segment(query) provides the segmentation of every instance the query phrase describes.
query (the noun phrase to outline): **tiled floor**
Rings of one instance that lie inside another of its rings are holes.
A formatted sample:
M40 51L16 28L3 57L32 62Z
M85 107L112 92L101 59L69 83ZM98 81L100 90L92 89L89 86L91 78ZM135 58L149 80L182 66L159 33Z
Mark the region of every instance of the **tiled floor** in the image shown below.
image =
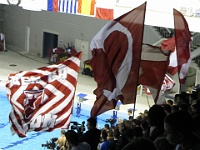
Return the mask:
M49 65L48 63L48 59L42 58L29 54L25 52L19 52L8 50L9 51L5 52L0 51L0 85L5 86L7 79L8 75L11 73L15 73L19 71L30 70ZM92 79L94 78L84 75L81 74L82 70L80 70L80 73L78 77L78 78L76 93L77 96L80 92L81 93L87 94L86 98L89 99L85 103L92 106L95 99L95 94L94 96L93 91L96 87L96 82ZM145 111L144 110L149 108L149 104L153 106L153 101L151 97L152 96L147 96L143 92L143 95L139 96L137 96L136 108L135 115L136 116L141 112ZM120 111L127 113L127 109L132 108L134 107L133 103L128 105L122 105L121 104L119 112Z

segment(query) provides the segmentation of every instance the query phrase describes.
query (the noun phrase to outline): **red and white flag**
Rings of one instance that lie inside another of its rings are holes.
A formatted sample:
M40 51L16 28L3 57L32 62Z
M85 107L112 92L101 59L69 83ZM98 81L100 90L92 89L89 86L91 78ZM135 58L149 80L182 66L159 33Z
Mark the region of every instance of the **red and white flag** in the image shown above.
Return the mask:
M95 3L96 8L95 17L100 19L107 20L113 20L114 18L114 12L115 0L96 0L96 5Z
M174 75L178 72L178 67L177 56L177 52L175 46L175 37L173 37L168 39L167 39L163 41L162 41L161 45L161 49L164 50L169 50L171 51L169 59L169 62L170 60L167 72L171 75L173 76Z
M191 59L190 58L190 50L191 34L189 30L187 22L182 14L183 13L181 13L175 9L173 9L174 20L175 32L175 38L176 48L177 56L178 68L178 72L179 80L180 84L185 84L187 74L189 66L190 66Z
M142 45L143 38L144 22L146 7L146 1L145 3L136 8L129 12L110 22L103 27L94 37L91 42L90 48L92 52L92 58L90 63L93 69L94 74L94 78L97 83L97 89L93 92L96 96L96 100L93 107L91 111L91 116L94 117L104 112L115 108L117 101L120 100L124 104L135 103L137 93L137 89L139 73L140 62Z
M76 87L77 79L80 63L82 52L78 52L76 56L71 57L62 63L55 65L44 67L29 71L22 71L18 73L9 75L7 84L6 85L7 91L7 95L9 99L12 106L12 109L9 115L9 119L11 126L11 130L15 133L17 133L19 137L25 137L27 132L32 131L51 131L57 128L68 128L72 112L73 102Z
M156 104L159 97L159 94L163 83L169 62L169 57L170 51L167 50L163 51L158 47L150 45L144 44L142 49L142 53L141 60L140 69L139 84L146 86L150 91L154 100L154 101Z
M174 87L175 83L173 80L174 79L171 79L166 73L162 84L161 89L162 92L167 92L165 91L170 90ZM145 86L144 89L145 87L145 93L147 94L151 94L150 90Z

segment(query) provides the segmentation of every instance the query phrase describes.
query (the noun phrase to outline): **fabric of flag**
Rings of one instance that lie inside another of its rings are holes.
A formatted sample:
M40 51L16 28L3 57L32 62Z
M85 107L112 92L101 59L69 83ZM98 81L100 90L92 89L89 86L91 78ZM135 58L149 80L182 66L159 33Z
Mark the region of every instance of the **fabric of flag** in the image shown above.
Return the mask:
M58 5L59 7L58 3L59 5L59 0L48 0L47 6L47 10L50 11L58 12L58 7L59 9Z
M171 51L169 60L170 60L167 72L171 75L173 76L174 75L178 72L178 67L177 58L177 54L175 46L175 37L173 37L168 39L167 39L163 41L162 41L161 45L161 49L164 50L169 50Z
M165 92L172 89L174 87L175 83L171 77L169 75L165 74L165 75L161 89L161 91Z
M157 101L159 97L159 92L160 92L167 69L169 62L169 57L170 51L167 50L163 51L158 47L150 45L144 44L142 50L141 60L140 67L140 72L139 81L138 83L145 86L150 90L155 103L157 103Z
M180 84L185 84L186 79L189 66L190 66L191 59L190 58L190 50L191 34L189 30L187 22L182 14L183 13L181 13L175 9L173 9L174 20L175 34L175 39L177 55L178 68L178 72L179 80Z
M146 8L146 3L145 3L125 14L114 20L106 24L94 37L91 42L90 48L92 52L92 58L90 63L92 68L93 68L94 78L97 83L97 87L94 92L96 96L96 100L91 111L91 116L94 117L104 112L115 108L117 101L120 100L124 104L135 103L137 92L137 88L139 72L140 60L142 46L144 25L144 20Z
M78 5L76 4L78 4L77 0L59 0L59 12L67 13L76 14L77 13L77 9Z
M114 18L114 10L115 0L97 0L96 3L96 10L95 17L100 19L107 20L113 20Z
M162 84L161 89L159 93L158 100L157 98L156 104L161 105L166 103L165 96L165 92L172 89L174 87L175 83L166 73ZM151 94L151 90L150 92L149 88L145 87L145 92L148 96L149 95Z
M175 83L173 80L172 78L171 80L171 76L170 78L166 73L161 87L161 91L166 92L168 90L170 90L174 87ZM146 87L145 88L145 93L147 94L151 94L150 90Z
M83 52L79 52L76 56L71 57L62 63L56 65L52 65L44 67L29 71L22 71L18 73L9 75L7 84L6 85L7 91L7 95L12 106L12 109L9 115L9 119L11 126L11 130L15 133L17 133L19 137L25 137L27 132L34 131L47 131L49 132L57 128L68 129L72 112L73 102L76 86L78 73L80 64L80 59Z
M86 15L94 15L95 0L78 0L78 13Z

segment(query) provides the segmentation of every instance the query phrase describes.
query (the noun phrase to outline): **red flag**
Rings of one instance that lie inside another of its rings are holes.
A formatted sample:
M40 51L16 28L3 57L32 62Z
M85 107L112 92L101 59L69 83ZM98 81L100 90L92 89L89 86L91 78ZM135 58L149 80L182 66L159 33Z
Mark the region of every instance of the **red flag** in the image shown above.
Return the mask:
M115 1L113 0L108 0L110 1L106 0L97 0L96 3L96 12L95 17L100 19L107 20L113 20L114 18L114 9Z
M95 117L96 116L104 112L115 108L117 100L120 99L123 104L127 104L134 103L136 98L137 91L137 87L139 72L140 61L142 45L143 37L144 24L144 20L146 8L146 2L140 6L127 13L112 21L107 24L96 34L92 40L90 47L93 56L91 60L91 65L93 69L94 74L94 78L97 83L97 88L94 92L97 98L91 111L91 116Z
M169 62L169 51L165 50L166 51L163 51L158 47L153 46L149 45L143 45L141 60L140 70L139 83L140 84L148 87L151 92L155 102L156 104L158 99L160 90L163 83L164 78L166 73Z
M184 17L180 12L175 9L173 9L174 20L175 32L175 39L177 55L178 68L179 80L180 84L185 84L187 73L191 61L190 58L190 50L191 34L189 30L187 22Z
M36 70L27 71L23 71L18 73L9 75L7 85L6 83L8 97L12 106L12 110L10 113L9 118L11 125L11 130L18 134L19 137L25 137L27 132L32 131L51 131L57 128L68 128L72 112L73 101L76 87L78 72L80 64L81 52L74 56L70 57L69 59L64 62L57 65L53 65L36 69Z

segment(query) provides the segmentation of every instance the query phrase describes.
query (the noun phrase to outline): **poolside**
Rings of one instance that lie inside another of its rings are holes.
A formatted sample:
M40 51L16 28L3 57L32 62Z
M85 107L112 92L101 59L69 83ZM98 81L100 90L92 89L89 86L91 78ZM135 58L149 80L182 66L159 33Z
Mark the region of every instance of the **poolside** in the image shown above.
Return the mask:
M11 106L6 96L5 89L5 87L1 86L0 87L0 106L4 106L0 109L0 114L1 118L0 119L0 134L1 132L0 141L0 148L4 150L17 150L15 149L23 150L32 149L36 150L45 149L45 147L42 147L42 144L47 144L45 143L51 139L49 138L59 137L60 135L60 129L57 129L51 132L32 132L28 133L26 138L19 138L16 134L12 135L10 128L10 125L8 120L8 116L10 112L11 108ZM91 106L85 105L87 104L82 103L81 107L81 111L79 115L78 116L76 110L77 106L77 102L75 100L74 105L73 114L71 120L71 121L75 121L81 124L84 120L85 121L89 118L90 114L90 110ZM98 128L102 128L106 122L104 121L112 117L112 111L106 112L108 113L103 114L98 117ZM125 114L121 113L117 114L122 118L126 116Z
M11 106L6 96L5 88L5 84L7 80L8 74L13 73L24 70L29 70L37 68L48 65L46 60L29 54L25 53L20 54L14 51L9 51L7 52L2 52L0 56L0 65L1 63L0 70L0 106L2 106L0 110L0 149L7 150L28 150L26 149L34 150L38 150L45 149L41 145L46 143L51 138L60 136L60 129L55 130L51 132L32 132L28 133L26 138L20 138L16 135L12 135L8 118L11 108ZM79 123L88 119L90 115L90 111L96 98L93 92L97 85L93 78L81 74L81 69L78 78L76 90L74 102L73 113L71 121L76 121ZM135 115L136 116L141 112L149 108L148 104L153 105L153 101L150 95L148 98L145 94L140 96L137 96L137 99ZM115 110L111 110L97 117L98 127L102 128L105 123L105 120L111 118ZM133 103L128 105L121 105L119 110L117 112L117 118L128 119L127 109L133 108ZM79 115L76 114L78 97L76 96L80 94L85 94L85 100L81 104L81 111ZM12 66L11 64L16 64L16 66ZM147 99L149 102L149 104L147 103Z

